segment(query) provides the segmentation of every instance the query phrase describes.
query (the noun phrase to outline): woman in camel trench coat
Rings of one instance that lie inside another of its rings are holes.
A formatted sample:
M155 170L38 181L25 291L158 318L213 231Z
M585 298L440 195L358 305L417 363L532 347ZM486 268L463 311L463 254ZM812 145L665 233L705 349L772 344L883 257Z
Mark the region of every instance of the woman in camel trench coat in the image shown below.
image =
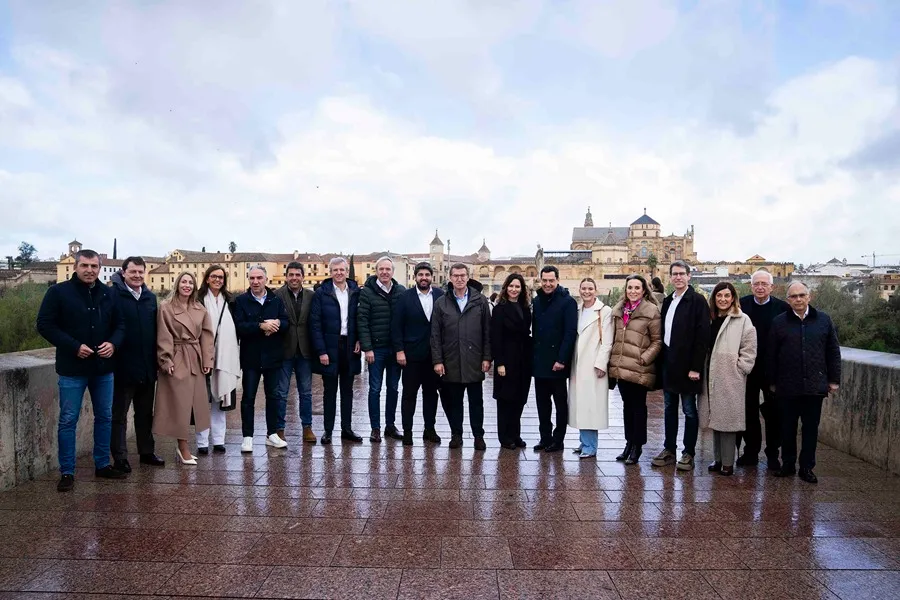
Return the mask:
M181 464L196 464L196 458L191 454L187 441L190 434L191 416L193 412L196 430L201 431L210 428L210 408L205 376L210 372L214 361L214 342L212 326L208 313L204 306L196 300L196 283L191 273L182 273L176 280L172 296L161 304L158 313L157 355L160 371L153 424L153 434L176 438L178 442L176 457Z

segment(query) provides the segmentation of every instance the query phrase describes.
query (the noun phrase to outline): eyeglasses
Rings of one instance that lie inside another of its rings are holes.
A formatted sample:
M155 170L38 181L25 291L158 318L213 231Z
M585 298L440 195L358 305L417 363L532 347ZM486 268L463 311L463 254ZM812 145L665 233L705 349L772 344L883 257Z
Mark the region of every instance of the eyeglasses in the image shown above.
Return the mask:
M674 272L670 274L670 277L674 278L679 277L686 277L688 274L685 272Z
M805 298L809 295L806 293L802 293L798 294L792 294L788 295L789 300L790 299L800 299Z
M224 276L220 275L211 275L207 277L209 278L207 279L214 280L224 280Z
M767 282L755 282L750 285L753 287L769 287L773 284L771 284Z
M458 273L456 274L452 274L451 273L450 278L455 279L463 279L468 277L468 275L464 273Z

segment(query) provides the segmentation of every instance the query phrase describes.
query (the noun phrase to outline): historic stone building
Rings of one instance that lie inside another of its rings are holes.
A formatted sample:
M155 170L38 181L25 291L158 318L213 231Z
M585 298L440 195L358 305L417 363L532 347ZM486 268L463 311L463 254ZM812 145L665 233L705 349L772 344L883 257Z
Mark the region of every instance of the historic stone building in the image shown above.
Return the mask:
M571 250L591 250L591 263L611 264L644 263L652 256L656 257L658 264L669 263L677 259L683 259L696 263L697 257L694 248L694 231L693 226L681 236L674 235L662 236L660 224L648 215L644 208L644 214L627 227L613 227L611 223L606 227L595 227L589 206L583 227L573 227Z

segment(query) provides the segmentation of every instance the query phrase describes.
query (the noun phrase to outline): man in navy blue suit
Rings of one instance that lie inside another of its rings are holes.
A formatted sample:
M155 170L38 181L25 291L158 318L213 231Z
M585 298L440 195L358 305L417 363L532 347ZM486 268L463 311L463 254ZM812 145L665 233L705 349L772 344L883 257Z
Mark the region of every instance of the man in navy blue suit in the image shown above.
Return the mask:
M423 412L425 427L422 440L439 444L441 440L435 429L440 380L433 368L430 344L431 318L435 301L443 295L442 290L432 287L433 269L429 263L421 262L415 266L415 287L405 291L397 304L392 322L392 337L397 362L402 368L402 385L401 413L404 445L413 445L412 423L416 408L418 391L421 386L423 399ZM445 405L444 414L449 414Z

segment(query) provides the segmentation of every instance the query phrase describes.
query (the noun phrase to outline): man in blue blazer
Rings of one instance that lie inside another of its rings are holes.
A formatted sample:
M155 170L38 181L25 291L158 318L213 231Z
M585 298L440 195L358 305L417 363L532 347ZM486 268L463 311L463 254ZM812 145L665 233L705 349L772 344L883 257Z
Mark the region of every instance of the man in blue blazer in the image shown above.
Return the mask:
M415 287L405 291L397 303L392 321L392 337L397 363L403 368L402 375L403 390L401 404L401 413L403 432L403 445L413 445L412 422L416 409L418 389L422 387L423 403L423 414L425 426L422 440L438 444L442 441L435 429L440 380L433 369L430 342L432 313L435 301L443 295L443 290L432 287L433 269L429 263L421 262L415 266ZM444 414L449 414L445 405Z

